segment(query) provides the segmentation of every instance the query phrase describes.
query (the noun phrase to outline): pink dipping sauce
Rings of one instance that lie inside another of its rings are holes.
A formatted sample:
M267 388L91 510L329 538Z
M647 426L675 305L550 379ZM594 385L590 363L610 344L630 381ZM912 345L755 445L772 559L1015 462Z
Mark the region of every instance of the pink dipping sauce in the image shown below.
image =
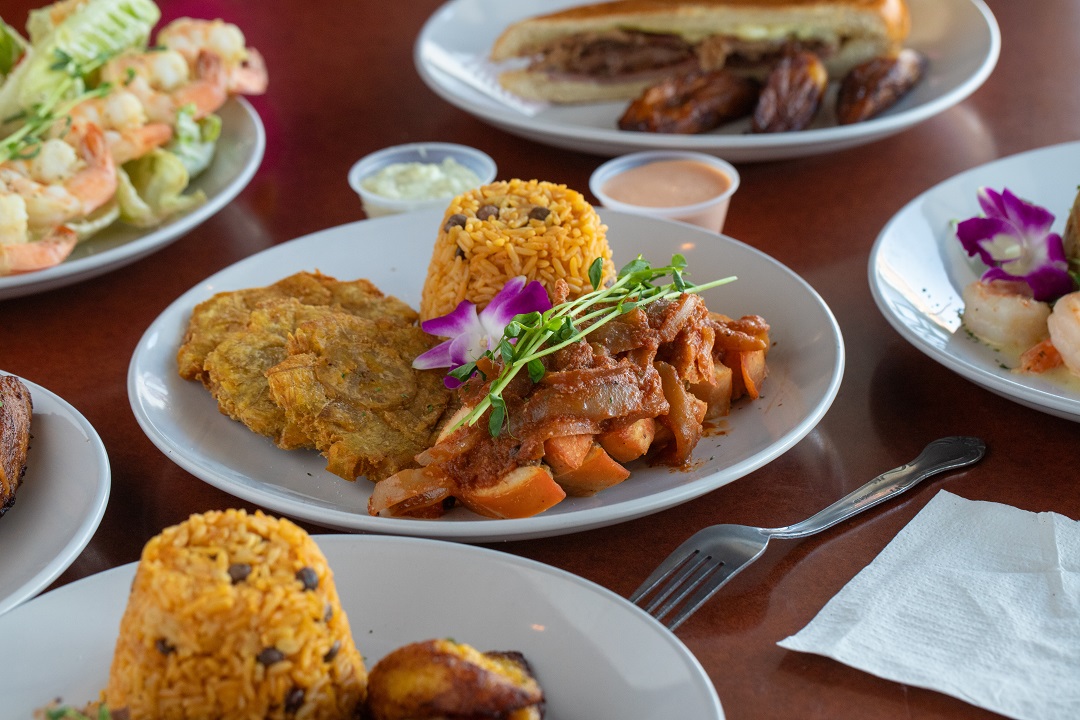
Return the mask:
M641 207L672 208L699 205L714 200L724 195L732 185L731 179L720 169L696 160L684 159L671 159L651 162L628 169L608 179L602 186L603 192L614 201ZM723 225L729 203L726 197L721 200L688 215L664 214L670 217L717 230Z

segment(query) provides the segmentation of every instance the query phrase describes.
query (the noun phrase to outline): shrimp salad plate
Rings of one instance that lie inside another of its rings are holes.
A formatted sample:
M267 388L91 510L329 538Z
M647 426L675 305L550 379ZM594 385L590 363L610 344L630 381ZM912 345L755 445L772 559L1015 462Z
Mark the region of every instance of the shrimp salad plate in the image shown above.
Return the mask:
M283 514L343 530L415 535L477 542L550 536L603 526L647 515L692 499L746 475L781 455L812 430L828 409L838 390L845 360L841 332L828 306L804 280L770 257L738 241L693 226L599 209L618 266L641 254L656 266L665 265L676 252L686 256L690 281L702 283L735 274L737 281L703 293L708 307L733 317L758 313L770 323L769 375L760 398L736 405L718 433L708 434L698 443L688 470L632 464L630 479L591 497L569 497L544 513L523 519L484 519L458 506L437 520L369 516L367 506L373 485L364 479L350 483L325 470L325 459L315 451L284 450L219 412L216 402L201 384L180 378L175 357L194 306L218 292L267 285L301 270L322 270L341 280L368 279L384 292L417 308L431 252L444 213L428 211L372 219L335 227L265 250L215 274L181 296L152 323L136 347L128 371L128 393L135 417L152 442L182 468L220 489Z
M247 186L261 163L265 147L265 131L257 112L247 100L241 97L234 97L217 111L222 120L221 134L216 145L214 157L208 168L192 181L187 192L203 191L207 200L189 212L173 218L154 228L142 229L117 222L78 245L65 261L55 266L34 272L0 277L0 300L28 295L65 286L101 275L132 263L172 243L204 222L223 208Z
M903 131L956 105L980 87L994 69L1000 52L1000 33L995 18L982 0L908 0L913 27L905 45L926 54L929 64L925 77L896 105L878 117L850 125L837 125L831 109L835 104L834 86L825 97L819 117L805 131L751 134L747 118L699 136L622 131L616 123L629 101L567 105L525 104L500 88L495 78L501 67L486 61L495 39L513 22L582 4L584 0L568 0L504 2L500 0L453 0L444 5L426 22L414 46L414 64L425 83L444 100L481 120L510 133L556 147L607 156L652 149L692 150L718 155L731 162L765 161L814 155L862 145Z
M0 615L43 590L74 562L93 536L105 511L111 487L111 471L105 448L97 432L77 410L60 397L33 382L20 378L31 394L33 409L31 424L31 443L26 463L27 469L12 506L0 519ZM18 647L6 638L5 647Z
M388 536L314 535L334 572L334 581L357 645L369 668L388 652L410 642L449 637L485 650L516 650L525 654L546 694L546 716L553 719L644 720L663 717L723 720L724 712L711 680L685 645L666 628L628 601L593 583L553 567L492 550L451 543ZM5 670L5 717L24 718L57 696L74 706L95 699L106 684L111 657L136 566L134 562L72 583L39 597L0 619L0 636L20 651L19 661Z
M1080 421L1080 382L1062 369L1044 375L1013 372L1018 358L1008 357L970 335L961 325L962 289L980 277L985 267L966 255L955 235L955 222L981 214L976 194L984 186L999 192L1006 187L1020 198L1048 209L1055 217L1053 231L1061 234L1080 181L1080 142L1071 142L1020 153L965 171L921 194L905 206L887 223L875 242L869 260L869 281L874 300L889 323L910 343L936 361L978 385L1025 406L1074 421Z

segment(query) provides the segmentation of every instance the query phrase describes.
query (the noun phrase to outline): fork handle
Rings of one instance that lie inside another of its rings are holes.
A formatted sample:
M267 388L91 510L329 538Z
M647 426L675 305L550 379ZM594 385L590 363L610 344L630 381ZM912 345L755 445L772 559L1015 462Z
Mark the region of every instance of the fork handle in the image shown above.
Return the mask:
M804 521L783 528L763 529L770 537L793 539L815 534L906 491L928 477L943 471L964 467L975 463L985 455L986 445L982 440L972 437L947 437L933 441L911 462L884 473Z

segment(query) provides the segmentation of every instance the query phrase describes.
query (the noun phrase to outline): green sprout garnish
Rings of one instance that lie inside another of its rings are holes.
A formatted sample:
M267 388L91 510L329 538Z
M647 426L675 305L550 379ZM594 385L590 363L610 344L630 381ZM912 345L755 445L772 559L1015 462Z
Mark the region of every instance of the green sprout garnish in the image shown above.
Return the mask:
M697 286L685 279L686 260L681 254L674 254L668 266L654 268L640 255L622 268L611 287L603 287L603 259L597 258L589 267L589 278L594 290L576 299L559 304L542 313L536 312L516 316L506 327L502 338L496 347L481 355L492 361L502 360L502 367L483 400L452 428L476 423L490 407L488 430L492 437L498 436L509 424L502 392L524 367L533 383L539 383L546 372L541 358L579 341L591 332L617 317L658 300L674 298L684 293L696 293L735 281L734 275ZM476 372L485 383L488 379L478 369L474 361L451 370L449 375L464 382ZM668 276L671 282L657 285L656 280Z

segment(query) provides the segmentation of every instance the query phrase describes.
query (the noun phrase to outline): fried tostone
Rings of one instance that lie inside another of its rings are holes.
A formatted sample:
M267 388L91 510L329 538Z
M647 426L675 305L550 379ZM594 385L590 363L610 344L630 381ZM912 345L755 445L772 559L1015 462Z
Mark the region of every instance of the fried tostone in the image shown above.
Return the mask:
M188 380L199 380L208 385L208 380L204 365L206 358L229 334L246 330L252 311L265 301L292 297L305 305L322 306L337 305L347 312L372 318L391 317L407 324L415 323L418 317L414 310L396 298L386 296L373 284L367 280L343 281L319 273L299 272L268 286L219 293L195 307L177 354L178 370L181 377Z
M436 427L450 400L441 371L416 370L412 366L413 359L430 348L437 340L416 326L394 322L389 318L373 319L335 313L299 325L288 342L289 357L266 372L271 398L285 413L286 417L309 436L328 461L327 470L351 481L362 475L377 482L404 468L417 466L414 457L433 443Z

